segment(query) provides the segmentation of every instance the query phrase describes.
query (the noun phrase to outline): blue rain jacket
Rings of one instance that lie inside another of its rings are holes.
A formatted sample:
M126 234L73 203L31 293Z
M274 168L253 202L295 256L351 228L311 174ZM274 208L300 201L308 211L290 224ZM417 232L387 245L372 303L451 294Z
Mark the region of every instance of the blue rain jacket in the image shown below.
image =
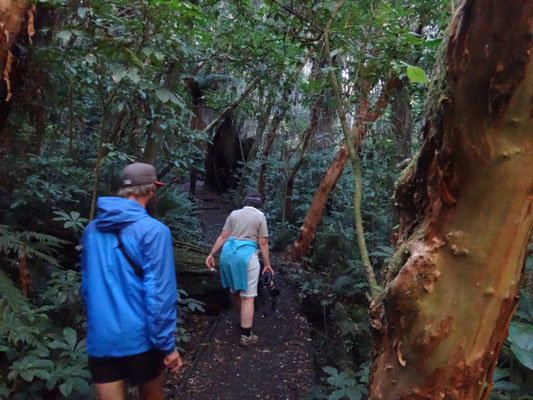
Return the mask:
M134 200L117 197L100 197L97 203L97 218L88 225L84 232L82 240L82 295L87 314L87 352L92 357L119 357L137 354L153 349L160 349L166 356L175 350L175 339L177 292L171 234L165 225L149 216L146 210ZM113 232L120 230L122 241L129 256L141 266L144 272L144 279L139 278L118 247L118 240Z
M229 237L223 247L220 258L220 265L221 283L224 288L230 288L235 291L242 290L246 291L248 282L247 276L248 272L248 264L251 257L257 249L257 245L255 241L247 240L240 240Z

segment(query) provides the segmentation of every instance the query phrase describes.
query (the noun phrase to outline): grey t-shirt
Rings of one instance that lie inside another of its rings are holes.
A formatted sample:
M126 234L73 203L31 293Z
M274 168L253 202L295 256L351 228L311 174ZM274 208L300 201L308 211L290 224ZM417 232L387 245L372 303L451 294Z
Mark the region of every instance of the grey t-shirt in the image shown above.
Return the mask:
M259 238L264 237L268 237L268 230L265 215L260 211L253 207L247 206L241 209L233 211L226 220L223 230L229 231L232 238L242 240L251 240L257 243Z

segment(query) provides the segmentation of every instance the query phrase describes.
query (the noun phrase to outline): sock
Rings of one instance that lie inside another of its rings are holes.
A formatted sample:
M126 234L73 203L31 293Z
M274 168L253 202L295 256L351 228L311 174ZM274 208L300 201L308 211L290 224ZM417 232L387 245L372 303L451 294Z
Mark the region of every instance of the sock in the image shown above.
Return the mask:
M241 335L245 336L250 337L252 328L251 327L249 328L245 328L241 327Z

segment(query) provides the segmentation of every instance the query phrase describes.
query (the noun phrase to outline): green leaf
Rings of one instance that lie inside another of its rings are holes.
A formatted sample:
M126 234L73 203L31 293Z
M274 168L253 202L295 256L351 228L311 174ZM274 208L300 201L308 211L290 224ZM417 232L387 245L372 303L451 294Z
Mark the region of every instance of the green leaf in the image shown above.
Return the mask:
M63 332L66 342L69 346L69 350L74 350L77 342L77 334L75 330L69 327L66 327Z
M346 395L347 396L349 400L360 400L362 396L364 390L364 386L358 385L356 386L352 386L345 389Z
M87 381L81 378L77 377L73 377L72 379L71 377L72 384L75 390L79 393L89 393L91 390L91 388Z
M328 396L328 400L339 400L343 398L346 394L346 393L345 389L339 389L334 391Z
M495 382L500 380L506 377L510 376L510 372L507 370L502 368L496 367L493 376L493 381Z
M61 44L64 46L68 43L72 36L72 32L70 31L61 31L57 33L56 38L60 40Z
M330 52L330 56L333 57L342 52L342 50L343 49L340 48L336 49Z
M53 349L57 349L68 350L70 349L68 344L64 342L57 341L53 341L47 345L51 348Z
M141 76L139 74L136 69L129 69L127 73L127 77L134 83L137 84L141 80Z
M30 364L32 368L37 368L41 369L52 370L54 367L54 363L50 360L44 359L41 359L34 361Z
M525 348L523 348L517 345L513 344L512 346L511 344L511 349L517 358L523 365L531 370L533 370L533 351Z
M72 381L69 379L67 379L64 383L59 386L59 388L62 394L66 397L68 397L72 391L73 387Z
M331 376L337 376L338 374L338 370L336 368L328 366L324 367L323 368L324 372L328 373Z
M127 71L124 67L120 66L115 69L112 75L112 78L115 83L118 83L126 76L127 72Z
M156 92L156 96L164 103L168 102L169 100L183 109L186 107L181 98L174 93L165 88L159 88Z
M506 392L519 390L522 387L519 385L511 382L505 381L499 381L494 384L493 390L497 390L504 391Z
M164 88L161 88L156 91L156 95L159 99L161 101L164 103L168 102L172 94L169 90Z
M34 370L34 374L35 376L40 378L44 380L46 380L50 379L51 375L48 371L39 369L40 370Z
M148 47L145 47L141 50L145 56L149 57L153 52L153 50L152 49Z
M524 323L516 322L512 322L510 325L508 339L510 342L518 346L527 350L533 350L533 324Z
M407 69L407 75L411 82L424 83L430 82L426 75L424 71L421 68L413 66L408 66Z
M91 65L97 62L97 59L95 55L93 54L87 54L85 57L86 62L90 65Z
M32 370L23 370L25 371L20 371L20 375L24 380L28 382L32 382L34 377L34 371Z

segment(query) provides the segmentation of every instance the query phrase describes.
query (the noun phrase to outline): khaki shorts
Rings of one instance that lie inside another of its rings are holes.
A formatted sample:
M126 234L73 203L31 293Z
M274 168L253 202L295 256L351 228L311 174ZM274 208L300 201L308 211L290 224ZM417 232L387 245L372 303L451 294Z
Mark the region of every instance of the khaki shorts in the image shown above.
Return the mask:
M260 265L257 251L251 257L248 264L247 279L247 291L239 291L239 295L242 297L255 297L257 296L259 276L260 274ZM233 290L229 290L233 293Z

